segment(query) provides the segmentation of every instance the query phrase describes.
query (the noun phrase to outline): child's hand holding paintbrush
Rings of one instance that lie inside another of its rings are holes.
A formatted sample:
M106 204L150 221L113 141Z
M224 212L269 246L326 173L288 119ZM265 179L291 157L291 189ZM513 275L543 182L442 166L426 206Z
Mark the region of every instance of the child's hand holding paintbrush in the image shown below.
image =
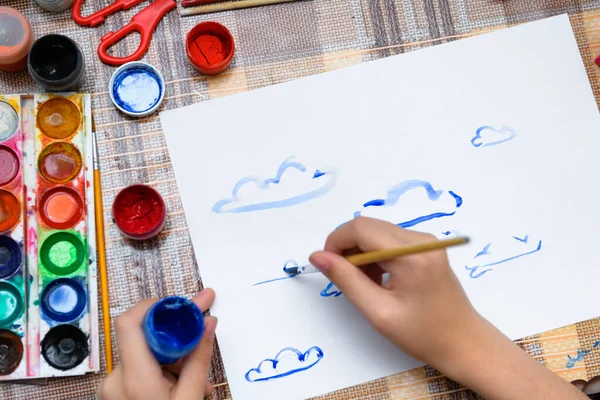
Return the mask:
M446 252L440 249L408 255L357 267L341 255L372 252L387 249L429 246L437 241L433 236L401 229L392 224L374 219L358 218L339 228L328 237L324 251L315 252L310 258L311 263L330 279L358 309L375 329L408 354L436 368L450 378L464 385L490 400L546 400L587 399L581 392L530 357L476 312L449 265ZM204 338L190 359L176 365L161 368L143 343L142 322L143 316L152 301L147 301L125 313L129 316L117 326L117 340L120 345L130 342L120 350L122 363L104 383L99 391L101 400L150 398L157 399L199 399L210 392L210 384L205 386L212 345ZM205 291L194 299L203 311L213 302L212 291ZM383 273L389 273L389 280L382 284ZM210 338L216 321L211 321ZM195 370L197 377L189 377Z

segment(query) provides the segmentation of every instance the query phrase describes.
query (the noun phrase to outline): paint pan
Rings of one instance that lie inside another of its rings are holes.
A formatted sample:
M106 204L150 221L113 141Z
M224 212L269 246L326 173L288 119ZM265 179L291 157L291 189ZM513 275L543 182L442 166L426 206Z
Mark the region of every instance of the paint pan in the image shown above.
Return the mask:
M8 236L0 235L0 279L7 279L14 275L22 264L22 253L21 246L13 239Z
M82 120L79 108L71 101L67 99L58 97L59 98L53 98L43 103L37 114L37 123L40 130L47 136L52 139L59 140L64 140L75 134L79 128Z
M84 205L81 196L74 190L68 187L59 186L46 191L42 196L39 202L38 209L41 218L45 224L52 228L59 229L66 229L74 227L82 218L84 214Z
M76 271L83 265L87 258L85 247L80 238L71 233L63 231L54 233L44 240L39 252L41 264L50 272L58 276L64 276L72 274Z
M0 327L8 327L22 315L24 308L23 297L20 291L13 285L7 282L0 282Z
M10 374L17 369L23 357L23 345L20 337L14 333L8 330L0 329L0 376L5 376Z
M7 232L14 228L20 220L21 212L21 206L19 201L17 197L12 193L4 189L0 189L0 233Z
M16 111L12 105L5 101L0 101L0 142L3 142L11 138L18 129L19 119L18 115Z
M205 75L215 75L219 74L228 68L234 55L235 47L233 37L228 29L224 26L216 22L202 22L194 27L186 36L186 52L190 61L196 70Z
M143 117L152 114L160 107L165 95L165 85L163 77L156 68L148 64L141 62L131 62L125 64L118 68L112 76L109 83L109 91L110 97L114 105L122 112L127 115L134 117Z
M42 293L41 306L42 313L47 319L61 323L70 323L79 319L83 314L87 304L86 292L81 284L73 279L61 278L53 281L45 287Z
M60 370L65 371L73 368L82 363L89 353L88 339L82 331L73 325L58 325L48 331L41 343L41 353L47 363L54 368Z
M83 77L84 71L84 57L78 45L71 39L65 36L57 34L51 34L42 37L35 41L31 49L28 60L28 70L33 79L39 84L51 91L69 91L75 88Z
M12 181L17 175L19 171L20 167L20 163L19 159L17 155L13 150L6 146L0 145L0 186L6 185Z
M80 173L82 166L82 157L80 152L73 144L64 142L55 142L45 147L41 152L38 161L38 170L43 178L52 183L66 183L72 181Z
M31 26L25 16L15 9L10 7L0 7L0 70L11 72L21 71L27 68L27 62L28 54L33 42L33 34Z

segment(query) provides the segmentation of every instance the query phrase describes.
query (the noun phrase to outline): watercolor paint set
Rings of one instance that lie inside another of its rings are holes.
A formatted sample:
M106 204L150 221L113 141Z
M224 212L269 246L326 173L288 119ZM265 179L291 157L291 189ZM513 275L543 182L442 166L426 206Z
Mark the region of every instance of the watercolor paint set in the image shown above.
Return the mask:
M93 179L92 158L91 102L88 94L68 93L0 96L0 381L5 380L77 375L99 371L98 318Z

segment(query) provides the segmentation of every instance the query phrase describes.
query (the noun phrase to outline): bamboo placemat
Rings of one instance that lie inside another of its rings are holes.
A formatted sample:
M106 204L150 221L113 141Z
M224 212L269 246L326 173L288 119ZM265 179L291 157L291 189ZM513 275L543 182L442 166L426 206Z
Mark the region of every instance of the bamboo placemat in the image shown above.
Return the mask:
M592 61L600 52L600 1L579 0L306 0L288 4L194 17L180 18L176 9L167 15L157 28L149 51L143 60L156 66L165 76L167 88L164 110L283 82L429 46L565 12L569 13L596 97L600 101L600 70ZM108 206L105 214L110 290L111 314L114 318L142 299L176 294L192 297L202 286L162 129L156 115L139 120L128 119L116 111L109 99L107 85L114 68L102 64L95 54L100 37L110 30L116 31L149 3L145 2L130 10L110 16L104 25L94 28L81 28L72 21L68 12L57 14L45 12L31 0L9 0L1 4L17 8L30 19L36 37L51 33L63 33L76 40L85 53L87 68L81 90L91 92L99 139L105 205L110 205L119 189L133 183L149 183L164 195L169 211L167 226L158 239L145 243L137 243L123 238L112 223ZM516 341L525 351L568 380L589 379L600 374L600 349L593 346L600 338L600 318ZM326 395L321 399L475 399L479 397L443 377L431 368L425 367ZM230 29L236 40L236 54L230 69L217 77L207 78L198 75L187 62L182 38L196 23L206 20L218 20ZM43 381L36 385L0 384L0 399L86 399L94 397L96 388L106 372L103 364L101 374ZM0 93L22 93L43 91L24 73L0 75ZM210 378L216 388L213 399L229 399L230 395L217 345ZM109 4L109 0L88 0L83 9L84 16ZM120 54L131 53L138 44L133 40L125 40L115 50ZM577 360L578 350L592 350L582 360L569 364L569 356ZM189 135L209 135L199 125L190 129ZM569 300L566 294L548 293ZM114 358L118 361L113 335Z

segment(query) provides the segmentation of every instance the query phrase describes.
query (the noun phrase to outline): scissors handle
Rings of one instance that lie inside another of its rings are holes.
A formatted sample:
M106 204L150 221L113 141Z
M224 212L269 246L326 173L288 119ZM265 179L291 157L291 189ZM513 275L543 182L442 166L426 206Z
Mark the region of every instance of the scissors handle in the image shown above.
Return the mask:
M75 0L75 1L72 7L72 17L77 24L84 26L88 25L93 27L102 23L105 19L105 17L120 10L126 10L145 0L117 0L113 3L102 9L86 17L81 16L81 8L84 0Z
M129 23L116 32L110 32L103 36L101 39L98 51L99 58L105 63L111 65L118 66L128 62L140 59L147 52L154 31L163 16L176 6L175 0L157 0L153 3L144 9L133 17L130 23ZM136 51L130 55L122 58L109 55L106 50L121 40L134 31L138 32L141 37L140 45Z

